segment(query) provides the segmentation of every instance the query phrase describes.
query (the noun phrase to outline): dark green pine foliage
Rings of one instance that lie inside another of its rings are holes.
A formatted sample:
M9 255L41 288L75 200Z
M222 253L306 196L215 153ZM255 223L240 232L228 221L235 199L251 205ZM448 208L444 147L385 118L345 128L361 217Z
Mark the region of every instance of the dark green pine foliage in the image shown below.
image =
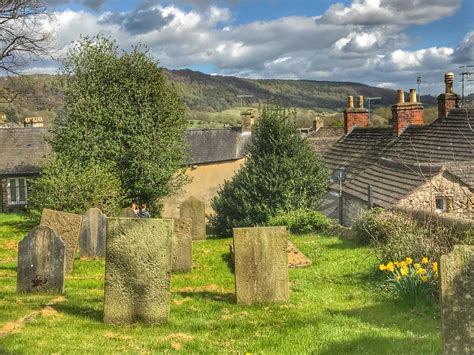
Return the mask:
M154 205L161 198L168 195L180 187L186 180L183 169L186 159L185 128L187 124L184 114L184 108L175 89L166 82L156 61L152 57L148 49L141 45L136 46L129 52L120 52L114 40L100 36L92 38L84 37L71 49L63 63L63 73L60 77L64 92L64 107L53 123L52 147L59 156L86 164L91 161L113 167L128 198Z
M231 181L226 181L219 193L213 200L211 204L216 214L210 220L216 234L222 236L231 235L233 227L240 227L266 225L270 217L297 209L314 210L318 207L320 200L328 185L329 179L328 171L324 164L316 154L307 140L301 137L291 118L292 114L287 110L279 106L271 105L264 108L262 113L256 124L249 143L248 152L248 159L242 168Z

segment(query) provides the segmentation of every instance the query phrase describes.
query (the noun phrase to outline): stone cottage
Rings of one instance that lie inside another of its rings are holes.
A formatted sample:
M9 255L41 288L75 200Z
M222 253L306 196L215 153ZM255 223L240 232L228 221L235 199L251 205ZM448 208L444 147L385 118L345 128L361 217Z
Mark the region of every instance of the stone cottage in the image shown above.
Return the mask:
M28 180L39 175L41 162L50 154L50 146L46 141L47 129L42 127L42 122L40 118L25 118L25 127L18 127L7 125L0 127L0 185L1 199L0 212L6 212L24 209L27 203L28 189Z
M399 90L398 103L392 106L392 127L373 128L369 127L368 112L363 106L363 97L359 98L357 107L354 106L352 97L348 97L348 106L344 113L344 136L328 150L323 153L323 158L330 168L337 172L342 171L345 178L342 188L342 210L339 209L339 185L335 182L327 194L321 207L322 211L333 219L342 219L343 225L350 225L370 205L376 207L401 207L440 213L463 218L474 218L474 109L459 108L460 97L452 91L454 74L448 72L445 76L446 92L438 96L438 119L426 126L423 120L423 105L417 101L415 89L411 89L408 103L404 99L404 92Z

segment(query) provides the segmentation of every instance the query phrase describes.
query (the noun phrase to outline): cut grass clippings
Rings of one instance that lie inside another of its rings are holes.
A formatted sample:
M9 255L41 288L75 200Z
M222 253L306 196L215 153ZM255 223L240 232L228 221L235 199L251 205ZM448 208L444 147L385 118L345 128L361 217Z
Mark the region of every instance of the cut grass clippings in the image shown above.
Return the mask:
M216 239L193 243L194 272L173 274L170 321L165 325L146 326L139 324L128 326L113 326L102 323L103 313L104 260L76 260L73 273L67 276L63 303L51 303L58 296L16 294L16 243L25 236L31 227L21 215L0 213L0 329L33 313L35 317L0 337L0 353L70 353L81 352L96 353L176 351L209 353L238 352L349 354L388 354L395 353L422 354L441 353L441 338L439 326L439 308L435 303L422 305L414 309L381 290L382 282L376 271L377 261L368 247L360 247L353 242L318 235L290 237L299 249L314 262L307 268L289 270L291 293L289 302L285 304L242 306L235 304L233 275L229 263L229 239Z

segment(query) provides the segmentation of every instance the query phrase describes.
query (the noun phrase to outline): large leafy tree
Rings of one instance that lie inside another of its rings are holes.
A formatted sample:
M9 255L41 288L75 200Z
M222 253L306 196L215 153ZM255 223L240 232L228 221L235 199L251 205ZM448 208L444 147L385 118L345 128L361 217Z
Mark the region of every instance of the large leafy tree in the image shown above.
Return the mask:
M52 134L52 147L59 156L86 164L90 161L108 166L112 166L120 180L128 198L155 205L158 200L174 191L182 185L186 179L182 168L186 159L185 135L186 123L183 106L176 91L165 80L157 63L153 58L146 47L140 45L133 47L130 52L120 52L115 41L101 36L91 38L85 36L71 49L63 63L61 79L64 92L64 107L53 123Z
M248 159L242 168L231 181L227 180L211 203L216 214L210 219L218 235L230 235L233 227L264 225L268 222L269 218L283 212L289 212L295 209L315 210L318 206L322 195L326 189L329 179L328 171L323 163L314 151L306 139L302 138L291 119L292 115L287 109L274 105L265 107L255 126L248 148Z

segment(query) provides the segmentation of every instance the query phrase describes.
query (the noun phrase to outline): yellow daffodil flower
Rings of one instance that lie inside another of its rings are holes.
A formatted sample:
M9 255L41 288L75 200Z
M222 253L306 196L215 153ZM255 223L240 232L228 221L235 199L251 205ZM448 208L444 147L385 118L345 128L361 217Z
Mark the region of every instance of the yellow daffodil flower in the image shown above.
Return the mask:
M434 262L432 262L431 266L434 271L437 272L438 270L438 264L435 260Z
M430 279L426 276L422 276L424 277L421 277L422 282L426 282Z
M400 274L399 276L398 274L396 277L397 280L400 280L401 278Z
M424 264L428 264L429 260L427 257L425 257L423 258L421 263Z
M419 268L416 272L418 273L416 274L423 275L427 273L427 270L423 268Z
M386 270L386 267L383 263L379 265L379 270L384 271Z
M414 263L414 267L417 269L419 269L421 267L420 263Z
M404 276L408 274L408 267L404 266L400 269L400 272L403 277Z
M393 272L394 270L394 264L391 262L390 262L386 265L385 269L390 272Z
M409 257L405 257L407 258L405 260L408 265L410 265L413 261L413 259Z

